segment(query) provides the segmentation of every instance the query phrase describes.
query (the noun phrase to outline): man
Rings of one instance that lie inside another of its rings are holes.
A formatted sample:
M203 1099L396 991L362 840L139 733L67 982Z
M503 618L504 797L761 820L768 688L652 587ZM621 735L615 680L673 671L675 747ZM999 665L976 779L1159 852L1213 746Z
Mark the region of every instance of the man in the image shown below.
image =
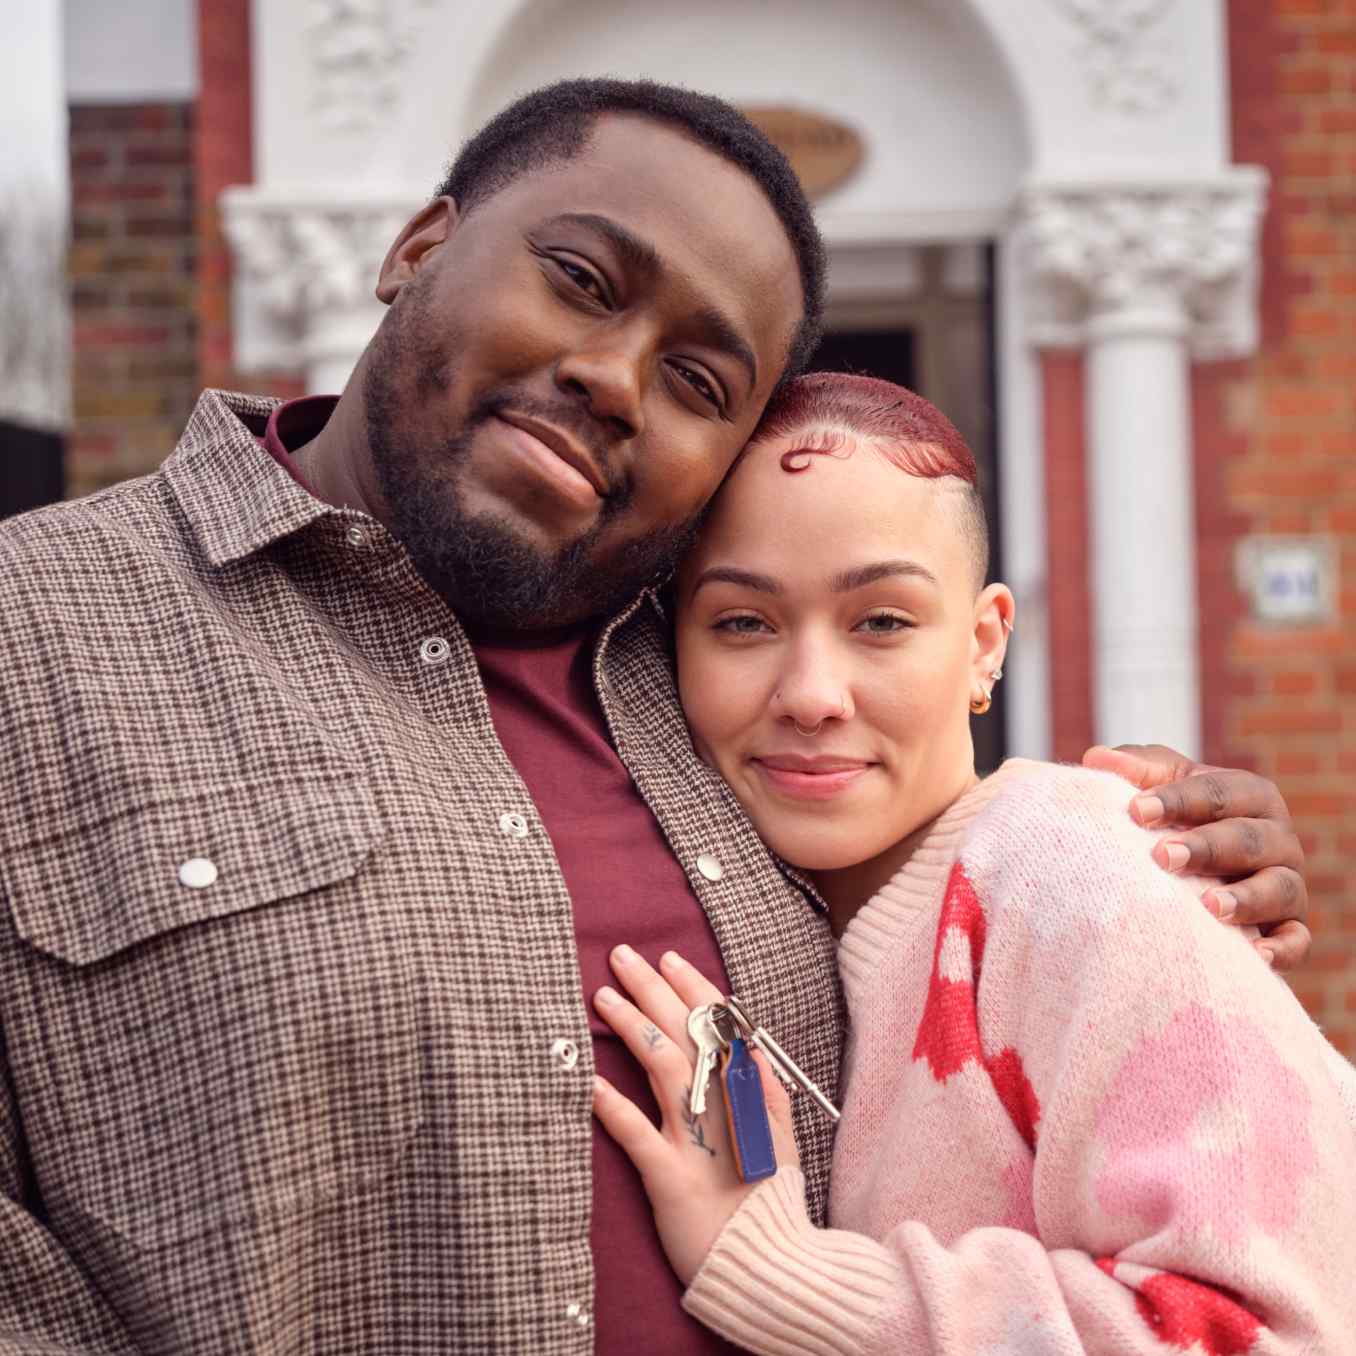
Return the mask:
M177 451L156 476L10 522L0 534L0 626L11 666L0 731L0 1352L548 1352L723 1349L682 1315L637 1182L589 1118L593 1067L638 1096L634 1070L585 1009L622 935L656 955L671 945L742 994L821 1084L833 1088L842 1033L832 948L819 900L765 850L720 783L694 756L676 705L655 592L777 383L812 352L821 310L823 251L790 169L748 124L719 101L643 83L571 82L528 96L483 129L390 249L377 290L390 309L341 399L290 405L205 393ZM1193 862L1212 851L1221 874L1270 871L1235 887L1238 916L1290 917L1279 897L1302 898L1297 849L1271 787L1240 774L1194 777L1157 792L1165 818L1250 817L1182 836ZM828 1133L811 1109L799 1124L817 1208L822 1206Z

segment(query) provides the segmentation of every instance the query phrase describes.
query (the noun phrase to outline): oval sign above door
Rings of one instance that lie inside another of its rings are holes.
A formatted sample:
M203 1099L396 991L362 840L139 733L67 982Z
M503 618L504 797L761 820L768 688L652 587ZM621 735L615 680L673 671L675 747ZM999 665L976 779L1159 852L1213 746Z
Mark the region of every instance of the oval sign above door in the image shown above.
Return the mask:
M741 106L741 111L786 155L809 197L817 200L842 184L858 169L864 154L864 142L855 128L830 117L794 106Z

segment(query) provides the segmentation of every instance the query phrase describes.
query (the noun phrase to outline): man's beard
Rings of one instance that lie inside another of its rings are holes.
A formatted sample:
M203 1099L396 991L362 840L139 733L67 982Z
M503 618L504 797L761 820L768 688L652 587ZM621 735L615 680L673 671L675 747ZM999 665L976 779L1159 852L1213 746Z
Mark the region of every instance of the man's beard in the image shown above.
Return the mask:
M402 368L415 374L415 406L447 386L447 367L415 349L408 336L422 332L423 297L411 296L400 320L392 314L370 350L363 387L367 438L375 474L387 508L390 530L406 549L421 576L465 622L519 631L557 627L616 612L642 588L665 579L694 540L704 513L663 533L652 533L611 553L604 564L590 559L608 524L626 512L632 493L625 487L605 500L596 524L556 553L545 552L524 540L502 516L467 512L459 485L475 430L508 402L502 398L486 400L473 408L457 438L434 447L415 447L394 435L402 402L392 379ZM511 406L523 413L534 413L530 402L516 397Z

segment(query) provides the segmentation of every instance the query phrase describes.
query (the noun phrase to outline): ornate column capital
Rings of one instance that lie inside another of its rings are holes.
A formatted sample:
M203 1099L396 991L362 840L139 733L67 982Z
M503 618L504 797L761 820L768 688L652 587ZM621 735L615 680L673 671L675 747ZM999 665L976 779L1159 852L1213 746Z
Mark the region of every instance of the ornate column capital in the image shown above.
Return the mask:
M1031 315L1030 335L1039 346L1072 346L1100 336L1145 333L1185 338L1195 358L1240 357L1254 350L1257 340L1256 290L1259 271L1258 238L1266 191L1266 174L1256 167L1237 167L1214 175L1188 179L1029 184L1018 197L1019 223Z
M355 361L380 319L382 307L373 295L380 267L390 245L420 202L418 194L344 198L336 194L271 192L254 188L235 188L221 195L222 223L234 257L235 357L242 371L304 366L310 371L348 359Z

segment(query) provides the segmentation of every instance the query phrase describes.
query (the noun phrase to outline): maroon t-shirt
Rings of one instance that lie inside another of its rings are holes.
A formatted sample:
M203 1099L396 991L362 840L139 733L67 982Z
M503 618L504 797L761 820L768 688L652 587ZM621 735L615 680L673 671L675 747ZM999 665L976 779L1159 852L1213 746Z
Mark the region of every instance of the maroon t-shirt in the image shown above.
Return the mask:
M666 949L677 950L728 992L727 976L710 926L662 832L612 746L592 684L592 655L598 629L590 625L547 636L473 633L471 638L500 743L527 787L551 838L571 898L583 990L589 999L600 985L614 982L606 957L615 945L627 941L653 964ZM593 1194L591 1237L596 1276L595 1351L601 1356L619 1356L636 1350L685 1356L736 1350L681 1311L682 1287L663 1256L639 1177L620 1149L595 1121L592 1146ZM289 454L318 434L332 411L336 397L314 397L288 402L272 411L262 443L300 483L306 484ZM588 1004L597 1071L658 1120L657 1109L639 1065Z

